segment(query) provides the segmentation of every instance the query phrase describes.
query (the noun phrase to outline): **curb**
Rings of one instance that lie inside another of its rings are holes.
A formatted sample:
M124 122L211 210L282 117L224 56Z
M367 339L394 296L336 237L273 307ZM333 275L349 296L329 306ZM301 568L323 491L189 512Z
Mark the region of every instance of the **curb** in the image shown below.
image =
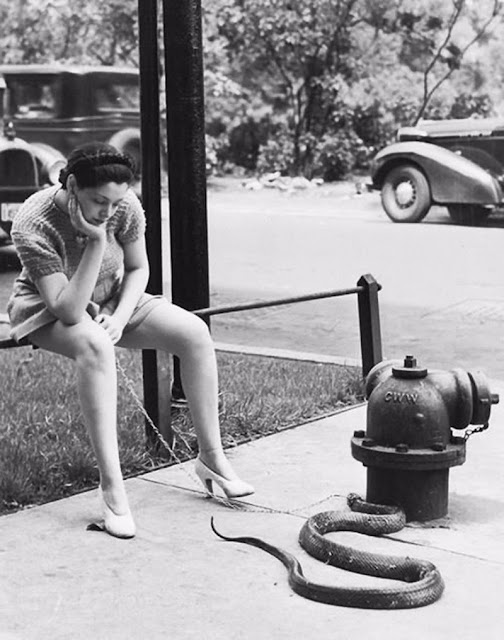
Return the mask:
M218 342L214 342L215 349L218 351L248 355L253 355L281 359L296 360L324 364L331 364L352 367L362 367L361 360L351 358L307 352L296 351L292 350L235 344Z

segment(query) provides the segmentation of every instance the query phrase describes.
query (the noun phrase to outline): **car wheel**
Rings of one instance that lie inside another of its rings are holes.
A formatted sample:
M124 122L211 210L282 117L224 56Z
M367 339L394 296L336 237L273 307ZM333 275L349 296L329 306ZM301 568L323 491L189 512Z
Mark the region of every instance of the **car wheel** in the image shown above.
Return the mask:
M421 221L427 214L431 205L430 187L425 175L418 169L411 165L402 165L394 168L385 176L381 191L381 199L383 208L391 220L404 223Z
M490 213L488 209L479 205L469 204L453 204L448 206L448 210L450 217L455 224L467 226L481 226L485 224Z

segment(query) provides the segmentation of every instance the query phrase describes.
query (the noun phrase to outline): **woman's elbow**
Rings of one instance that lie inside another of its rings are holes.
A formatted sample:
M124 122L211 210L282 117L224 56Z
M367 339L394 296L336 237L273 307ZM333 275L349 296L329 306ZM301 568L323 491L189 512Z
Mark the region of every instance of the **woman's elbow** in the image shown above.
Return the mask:
M77 324L82 321L84 316L85 312L79 309L72 305L72 306L64 304L56 304L49 307L49 311L59 320L66 325L73 325Z
M147 263L143 263L133 267L125 269L125 274L133 275L134 273L136 278L140 279L145 286L149 279L150 275L150 271L148 261Z

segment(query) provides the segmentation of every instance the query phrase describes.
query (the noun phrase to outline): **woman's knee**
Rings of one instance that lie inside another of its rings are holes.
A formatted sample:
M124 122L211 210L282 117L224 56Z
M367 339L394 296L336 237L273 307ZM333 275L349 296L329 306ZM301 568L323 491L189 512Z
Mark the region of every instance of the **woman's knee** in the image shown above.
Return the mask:
M175 355L181 355L209 350L214 350L213 343L207 324L199 317L189 313L182 334L179 338L179 347L180 353Z
M83 366L91 366L100 367L114 361L115 357L115 352L113 343L106 331L102 329L99 325L94 326L92 323L86 323L77 333L75 345L75 359L77 364Z

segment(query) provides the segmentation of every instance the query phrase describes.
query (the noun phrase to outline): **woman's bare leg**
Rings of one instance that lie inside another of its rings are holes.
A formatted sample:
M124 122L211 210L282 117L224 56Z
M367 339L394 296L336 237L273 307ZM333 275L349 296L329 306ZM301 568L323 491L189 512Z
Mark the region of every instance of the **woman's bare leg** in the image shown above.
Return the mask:
M152 310L140 325L124 335L118 344L122 347L131 348L158 349L166 351L178 356L180 360L182 383L189 406L198 441L200 458L206 465L225 478L232 479L236 476L222 449L218 411L218 375L214 347L206 324L193 314L167 302Z
M77 374L77 384L82 413L96 457L100 475L100 482L105 500L111 509L118 514L124 513L129 509L123 482L120 464L117 439L117 385L114 347L107 333L96 323L87 318L77 325L66 325L58 321L34 332L30 337L33 343L46 350L68 357L75 362Z

